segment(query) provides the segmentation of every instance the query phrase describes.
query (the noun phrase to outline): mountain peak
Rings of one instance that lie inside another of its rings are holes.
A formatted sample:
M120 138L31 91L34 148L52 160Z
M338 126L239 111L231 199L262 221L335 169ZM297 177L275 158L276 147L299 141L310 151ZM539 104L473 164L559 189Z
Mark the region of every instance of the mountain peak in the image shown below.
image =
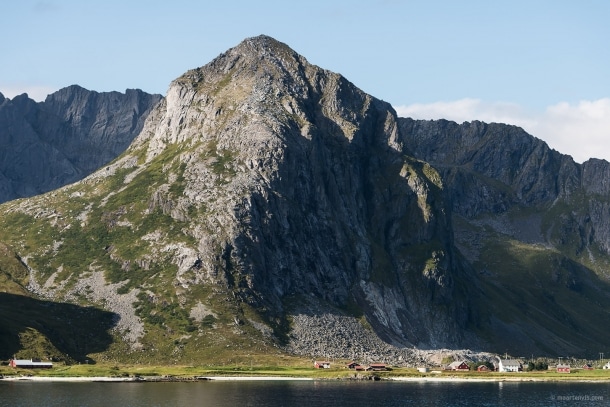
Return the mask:
M247 60L280 60L285 59L285 62L305 59L297 53L286 44L266 35L260 35L255 37L246 38L236 46L230 49L225 53L221 54L219 58L228 55L238 55Z
M194 81L201 85L202 80L208 83L219 81L225 83L242 79L248 81L255 78L259 80L263 78L276 79L289 73L293 75L297 74L300 66L309 65L306 60L287 45L266 35L262 35L245 39L234 47L221 54L209 63L204 66L189 71L173 82L181 84Z
M208 139L212 132L224 139L235 136L232 132L218 131L217 125L220 120L225 124L224 130L241 128L240 135L262 133L251 127L264 125L272 133L277 134L280 125L296 129L307 138L312 138L310 132L318 126L311 126L324 116L337 125L340 133L350 140L371 111L379 110L381 116L388 114L395 116L391 106L366 94L339 74L321 68L308 62L305 58L285 44L265 35L246 39L223 53L204 66L188 71L172 82L168 90L164 115L169 129L151 129L142 133L139 143L154 137L160 141L151 143L147 158L152 158L168 144L187 140ZM210 133L203 133L183 124L187 121L200 122L198 129L207 128ZM373 132L367 132L365 137L372 137Z
M269 36L265 35L258 35L260 36L250 37L245 39L235 48L246 47L260 51L272 53L282 50L283 51L293 51L288 45L277 40Z

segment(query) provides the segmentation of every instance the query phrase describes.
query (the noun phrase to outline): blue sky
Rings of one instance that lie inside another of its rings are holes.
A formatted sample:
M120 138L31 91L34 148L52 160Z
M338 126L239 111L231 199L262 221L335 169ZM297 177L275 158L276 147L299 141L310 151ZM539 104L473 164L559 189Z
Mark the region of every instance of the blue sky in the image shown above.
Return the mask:
M76 84L95 91L123 91L128 88L139 88L148 92L165 94L170 82L187 70L203 65L247 37L266 34L286 43L313 63L341 74L365 91L392 104L401 115L427 119L446 118L460 122L475 119L520 125L531 134L544 140L552 147L582 162L590 157L610 159L610 53L607 42L610 37L610 2L603 0L514 0L510 1L388 0L310 0L306 2L271 1L119 0L5 0L0 3L1 42L0 91L9 98L25 92L38 101L62 87Z

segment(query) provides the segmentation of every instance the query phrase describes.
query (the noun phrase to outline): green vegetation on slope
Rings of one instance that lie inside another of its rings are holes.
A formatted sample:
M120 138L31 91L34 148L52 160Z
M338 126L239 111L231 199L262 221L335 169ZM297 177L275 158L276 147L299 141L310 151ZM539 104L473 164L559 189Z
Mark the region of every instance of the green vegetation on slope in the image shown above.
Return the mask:
M527 244L493 232L489 229L485 232L493 235L480 250L479 260L473 266L479 271L481 296L477 308L488 323L478 332L500 348L504 347L509 351L526 348L546 350L549 355L554 355L558 346L571 348L574 354L594 355L599 349L586 349L593 343L603 349L607 336L603 326L610 322L610 315L599 305L606 301L610 286L590 270L554 249L534 244ZM558 337L563 342L557 343Z

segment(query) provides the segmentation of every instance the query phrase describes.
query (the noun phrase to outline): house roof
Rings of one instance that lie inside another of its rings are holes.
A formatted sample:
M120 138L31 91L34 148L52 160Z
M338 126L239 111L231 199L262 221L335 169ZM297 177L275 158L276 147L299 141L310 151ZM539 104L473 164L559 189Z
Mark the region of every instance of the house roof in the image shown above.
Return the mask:
M503 366L519 366L520 364L521 363L517 360L511 359L501 359L500 362Z

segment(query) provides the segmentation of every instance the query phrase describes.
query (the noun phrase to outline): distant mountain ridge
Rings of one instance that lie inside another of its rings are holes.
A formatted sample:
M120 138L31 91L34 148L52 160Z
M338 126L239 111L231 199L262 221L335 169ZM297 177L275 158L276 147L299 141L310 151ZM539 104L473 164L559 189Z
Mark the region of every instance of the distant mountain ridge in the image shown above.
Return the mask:
M608 162L592 159L581 166L515 126L477 122L421 121L398 117L390 105L361 91L341 75L317 67L284 44L264 35L247 39L200 68L190 70L172 82L167 93L148 114L140 132L117 158L78 182L47 194L0 205L0 270L4 288L53 302L94 305L114 314L113 339L86 356L95 360L162 361L214 360L220 363L241 363L253 354L294 354L310 358L329 357L412 365L430 361L428 351L446 348L518 353L594 355L608 343L605 327L610 321L605 305L610 299L610 197L605 177L610 169ZM74 90L59 95L56 114L77 128L98 129ZM94 139L99 146L111 145L115 130L102 126ZM83 352L61 350L51 340L45 351L83 356ZM118 129L135 129L133 115L125 114ZM28 347L24 341L10 348Z
M578 229L590 229L586 236L582 236L581 250L593 244L599 246L605 254L610 254L610 232L607 215L610 209L607 198L610 194L610 163L604 160L591 159L581 164L575 163L571 157L551 149L542 141L528 134L519 127L493 123L474 122L460 124L442 120L434 121L423 121L401 118L399 121L403 135L413 155L429 163L442 172L443 178L453 181L448 183L453 211L460 215L471 218L486 214L503 214L515 208L536 208L544 210L560 203L571 205L578 204L574 209L583 215L578 221Z
M149 112L161 99L161 95L150 95L139 90L128 90L124 93L114 92L99 93L74 85L62 89L49 95L44 102L37 103L24 94L9 100L0 94L0 143L3 147L0 151L0 202L47 192L83 178L122 153L140 131Z
M610 163L604 160L591 159L582 164L575 163L571 157L550 149L545 143L515 126L491 123L474 122L459 124L443 120L427 121L400 118L399 123L403 139L413 155L438 169L445 183L447 195L452 209L455 243L468 265L478 273L476 291L482 290L477 309L489 308L487 335L496 346L510 348L518 343L523 351L530 349L581 354L594 347L603 348L607 341L599 322L608 318L605 306L608 296L610 272L610 192L608 182ZM503 315L504 323L498 320L498 315ZM503 296L510 301L498 301Z

